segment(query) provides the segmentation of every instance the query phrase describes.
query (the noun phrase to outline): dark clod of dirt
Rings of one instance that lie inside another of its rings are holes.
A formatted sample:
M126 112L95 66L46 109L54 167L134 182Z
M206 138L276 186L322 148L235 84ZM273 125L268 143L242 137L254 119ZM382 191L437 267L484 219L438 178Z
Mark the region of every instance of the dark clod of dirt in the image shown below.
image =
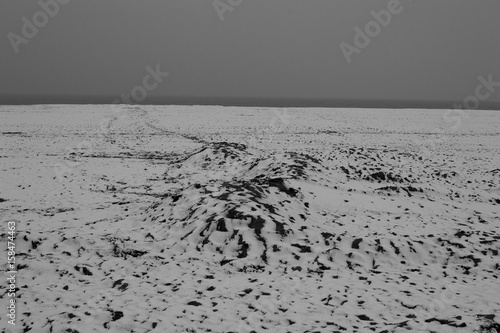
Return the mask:
M292 197L295 197L298 192L299 191L293 188L289 187L288 187L284 184L284 180L281 178L273 178L268 180L268 184L269 186L278 188L280 191L284 192L288 195Z
M476 316L479 318L483 319L492 320L495 318L495 314L477 314Z
M5 132L1 132L1 134L8 135L21 135L25 133L23 132L11 131L7 131Z
M289 231L284 228L285 224L277 221L274 221L276 226L276 231L279 235L284 237L288 235Z
M436 321L440 323L442 325L448 325L454 327L466 327L466 324L464 323L458 324L453 321L448 320L444 319L440 319L433 317L435 318L431 318L424 321L427 322L431 322Z
M355 249L359 249L359 245L362 241L362 238L357 238L359 239L354 240L352 244L352 248Z
M85 275L90 276L92 276L93 275L91 271L86 267L85 266L79 267L81 266L77 265L74 268L79 272L80 272Z
M112 321L116 321L122 318L123 316L124 318L124 315L122 311L119 311L109 310L111 313L112 317Z
M225 220L222 218L218 220L216 228L217 231L225 232L229 232L228 231L225 224Z
M291 245L300 249L300 253L308 253L312 252L310 247L308 246L297 244L291 244Z
M222 266L223 266L236 259L223 259L223 261L222 259L220 263L221 265Z
M249 244L243 241L243 239L242 235L239 235L238 246L239 246L237 258L243 258L247 257L248 250L249 248Z
M113 245L113 252L114 256L119 257L124 257L126 260L127 256L137 257L140 257L145 254L147 253L147 251L143 251L131 249L121 249L115 242Z
M113 283L112 288L118 287L117 289L121 291L125 291L128 288L129 284L127 283L123 283L123 279L119 279Z
M112 286L112 288L113 288L118 285L121 285L124 280L125 279L120 279L116 281L115 281Z
M468 237L473 234L471 233L473 232L466 232L462 230L461 230L457 232L456 232L454 236L458 238L464 237L462 236Z
M371 321L372 319L365 315L357 315L357 316L360 320L367 321Z

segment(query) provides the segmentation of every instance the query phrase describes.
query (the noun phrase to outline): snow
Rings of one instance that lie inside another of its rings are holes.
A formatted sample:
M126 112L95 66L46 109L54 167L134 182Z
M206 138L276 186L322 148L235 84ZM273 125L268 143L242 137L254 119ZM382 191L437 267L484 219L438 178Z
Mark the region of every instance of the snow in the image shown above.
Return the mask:
M42 105L36 106L0 106L0 210L3 222L18 220L17 248L19 321L17 326L32 332L463 332L489 332L500 328L500 255L500 182L499 111L475 111L455 130L442 119L443 110L287 109L246 108L205 106L165 106ZM1 248L7 248L7 228L2 231ZM3 317L4 332L15 332Z

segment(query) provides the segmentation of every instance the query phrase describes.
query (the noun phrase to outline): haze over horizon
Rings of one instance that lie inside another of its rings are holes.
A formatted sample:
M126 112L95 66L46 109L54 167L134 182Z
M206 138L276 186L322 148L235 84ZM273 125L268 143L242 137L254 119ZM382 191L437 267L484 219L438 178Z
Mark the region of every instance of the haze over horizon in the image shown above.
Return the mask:
M150 88L143 103L158 103L175 99L245 101L288 100L315 101L348 101L369 106L385 101L390 104L453 106L472 96L483 96L477 108L500 108L500 70L498 64L500 57L500 43L495 43L500 27L500 2L485 0L473 2L462 0L434 2L394 1L349 2L281 0L270 2L260 0L206 1L196 0L148 1L138 2L127 0L89 1L52 0L28 1L5 2L0 17L0 103L48 99L53 103L67 100L111 103L122 94L129 95L135 86L144 86L144 78L152 72L169 73L145 82ZM379 22L368 42L357 35L359 30L368 35L365 27L368 22ZM36 33L24 27L40 19ZM388 12L394 11L388 19L379 13Z

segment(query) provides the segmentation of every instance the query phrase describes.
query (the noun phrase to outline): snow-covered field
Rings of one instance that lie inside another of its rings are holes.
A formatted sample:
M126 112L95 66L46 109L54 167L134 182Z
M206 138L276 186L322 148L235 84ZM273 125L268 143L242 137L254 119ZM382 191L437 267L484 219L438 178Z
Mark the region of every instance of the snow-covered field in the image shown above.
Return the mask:
M17 220L16 258L17 268L17 327L26 332L431 332L500 332L500 111L470 111L468 117L459 120L441 110L282 109L186 106L48 106L0 106L0 180L1 248L7 261L7 221ZM7 291L2 287L2 332L17 332L7 321Z

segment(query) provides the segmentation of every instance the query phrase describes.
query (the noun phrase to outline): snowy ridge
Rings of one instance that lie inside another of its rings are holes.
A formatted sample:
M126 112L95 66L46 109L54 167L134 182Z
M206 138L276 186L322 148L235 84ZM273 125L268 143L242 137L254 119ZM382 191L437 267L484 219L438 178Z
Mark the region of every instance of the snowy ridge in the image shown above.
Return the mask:
M333 189L346 180L341 171L332 172L317 159L304 154L280 153L265 157L249 152L244 145L220 142L208 144L188 157L173 163L167 173L167 182L183 182L183 189L148 208L145 213L144 222L157 241L165 241L167 248L178 254L188 253L192 256L202 258L211 253L210 261L237 266L241 269L248 265L261 266L269 265L292 269L314 271L343 267L351 269L358 267L376 271L383 263L390 267L439 264L446 266L451 262L455 269L460 268L467 271L472 267L477 267L484 261L466 253L498 254L498 247L487 247L497 240L479 231L459 231L448 239L432 236L399 238L395 233L383 234L378 237L357 237L346 230L340 232L339 220L334 217L335 209L327 213L321 201L332 195L334 200L342 201L342 191ZM423 189L412 186L409 178L378 171L362 178L369 181L380 180L396 184L377 188L375 192L396 189L397 195L411 197L413 192L420 194ZM208 176L206 182L192 183L191 174ZM485 240L474 246L475 242L470 240L473 234ZM484 269L494 270L495 266L486 260ZM459 239L468 234L464 244ZM358 153L369 160L371 156ZM406 182L406 187L398 186Z

